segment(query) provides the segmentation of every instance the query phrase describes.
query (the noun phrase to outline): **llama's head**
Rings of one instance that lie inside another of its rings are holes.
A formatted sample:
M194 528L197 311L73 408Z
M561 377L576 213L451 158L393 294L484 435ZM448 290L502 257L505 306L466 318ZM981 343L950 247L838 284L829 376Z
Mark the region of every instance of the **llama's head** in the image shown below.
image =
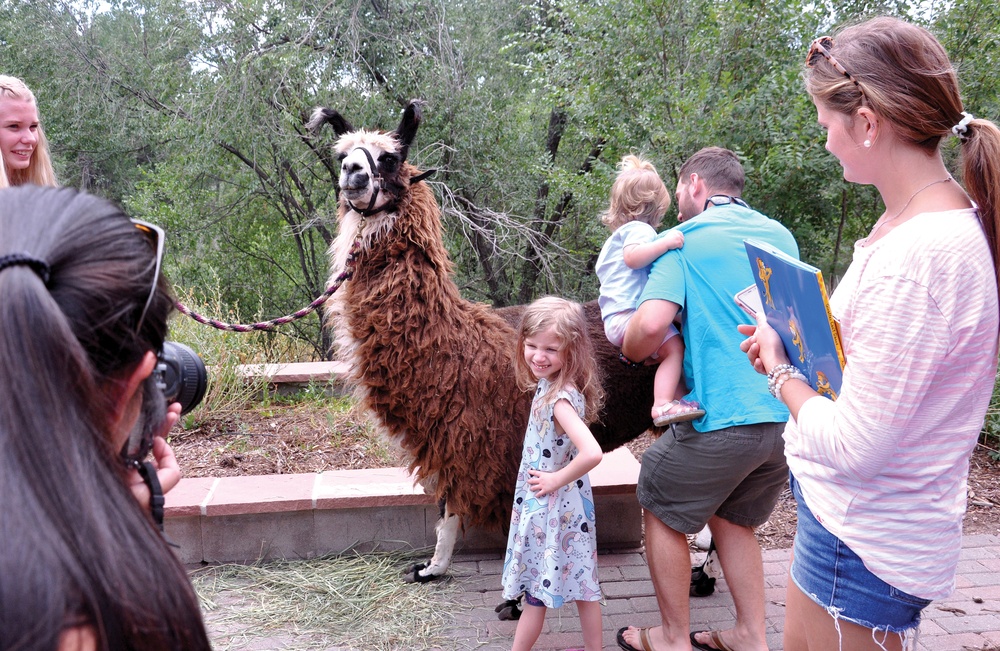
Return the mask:
M421 120L420 100L412 100L407 104L398 128L391 132L356 130L335 110L317 107L307 125L315 134L325 123L329 123L339 137L334 148L341 162L340 186L341 195L351 209L360 214L367 216L392 210L409 184L420 179L404 178L401 172Z

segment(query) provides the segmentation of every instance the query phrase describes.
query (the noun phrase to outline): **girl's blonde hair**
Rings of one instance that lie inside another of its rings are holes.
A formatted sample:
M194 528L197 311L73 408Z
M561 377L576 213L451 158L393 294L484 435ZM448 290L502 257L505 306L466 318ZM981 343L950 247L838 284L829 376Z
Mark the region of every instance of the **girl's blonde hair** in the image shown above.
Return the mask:
M601 215L601 221L613 231L626 223L638 220L657 228L671 203L671 196L653 164L638 156L630 154L623 157L618 166L619 171L611 189L609 209Z
M28 167L24 170L7 170L1 155L0 158L0 187L20 186L28 183L43 186L54 186L58 185L49 154L48 142L40 123L37 130L38 140ZM34 95L23 81L15 77L0 74L0 97L28 102L37 106Z
M564 363L557 376L553 378L548 392L542 397L542 401L552 401L565 385L573 384L585 398L585 422L589 424L595 421L602 406L604 397L592 342L589 336L587 322L581 305L565 299L553 296L545 296L528 305L523 314L514 356L515 378L519 387L528 391L538 385L524 357L524 344L526 339L552 328L560 342L560 355Z

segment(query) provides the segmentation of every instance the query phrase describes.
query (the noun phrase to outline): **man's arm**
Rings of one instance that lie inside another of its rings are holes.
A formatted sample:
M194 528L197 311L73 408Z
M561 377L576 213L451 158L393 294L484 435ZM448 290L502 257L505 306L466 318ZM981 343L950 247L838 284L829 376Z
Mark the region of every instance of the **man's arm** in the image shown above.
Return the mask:
M679 305L670 301L659 299L651 299L641 303L630 320L627 327L622 347L623 354L632 361L644 361L658 349L664 338L680 307Z

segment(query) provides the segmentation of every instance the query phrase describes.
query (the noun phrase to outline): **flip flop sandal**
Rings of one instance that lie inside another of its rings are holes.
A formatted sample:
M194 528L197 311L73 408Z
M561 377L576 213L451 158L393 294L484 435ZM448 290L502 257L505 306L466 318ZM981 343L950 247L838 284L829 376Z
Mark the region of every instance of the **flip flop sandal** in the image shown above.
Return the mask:
M616 640L619 647L624 651L654 651L649 640L649 628L638 628L639 633L641 648L637 648L628 643L624 638L624 633L629 627L623 627L617 631Z
M693 649L704 651L734 651L729 645L724 642L721 636L721 631L715 630L703 630L690 633L690 639ZM696 637L699 633L708 634L714 647L706 645L696 640Z
M664 426L673 423L693 420L704 415L706 412L695 403L684 400L674 400L657 409L657 415L653 420L654 425L658 427Z

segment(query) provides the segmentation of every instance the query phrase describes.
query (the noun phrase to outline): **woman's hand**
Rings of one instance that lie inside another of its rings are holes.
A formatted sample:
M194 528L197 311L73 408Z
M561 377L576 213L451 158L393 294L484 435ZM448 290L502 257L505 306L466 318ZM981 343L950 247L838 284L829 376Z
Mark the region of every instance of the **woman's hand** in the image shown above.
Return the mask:
M180 469L173 450L165 440L171 429L180 420L181 403L172 403L168 407L166 416L162 425L153 439L152 450L152 462L157 471L157 476L162 490L165 495L178 484L182 476ZM150 492L148 487L137 470L133 469L129 471L130 488L138 502L145 508L149 508L150 502Z
M763 315L758 315L757 325L738 325L738 331L748 337L740 345L740 349L747 354L748 359L758 373L766 375L769 370L780 364L788 363L788 358L779 335L767 322Z

